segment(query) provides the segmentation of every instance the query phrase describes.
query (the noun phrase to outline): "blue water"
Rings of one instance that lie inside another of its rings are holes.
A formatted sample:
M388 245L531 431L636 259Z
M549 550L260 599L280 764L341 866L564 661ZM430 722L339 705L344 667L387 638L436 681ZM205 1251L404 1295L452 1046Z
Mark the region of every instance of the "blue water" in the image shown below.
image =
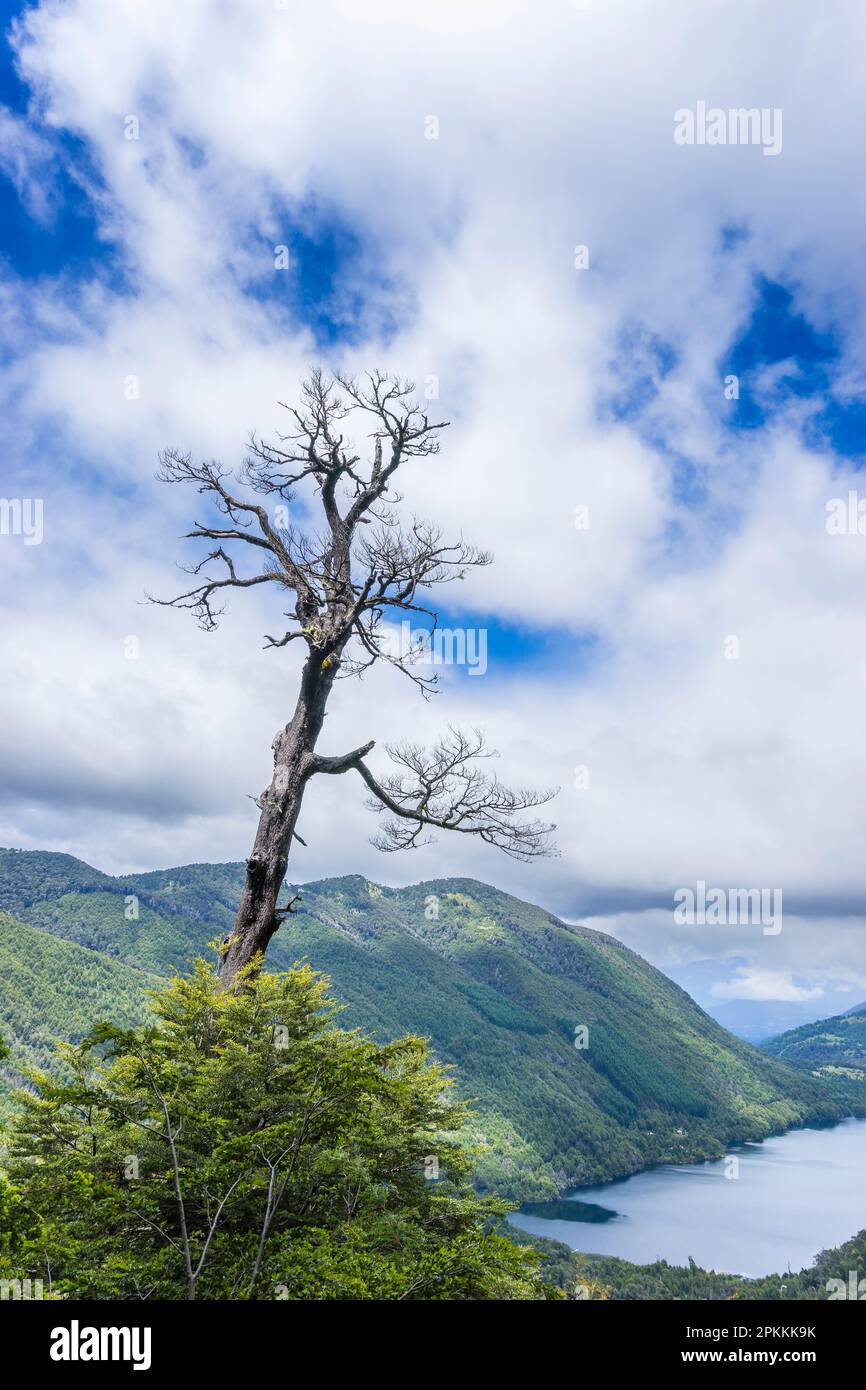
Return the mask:
M831 1128L798 1130L730 1150L738 1162L738 1177L726 1178L726 1160L690 1165L663 1165L624 1180L575 1190L563 1200L573 1204L578 1221L515 1213L509 1221L528 1232L556 1239L577 1250L618 1256L641 1265L663 1258L672 1264L685 1265L690 1255L702 1268L753 1276L808 1267L818 1252L845 1242L866 1226L866 1119L851 1119Z

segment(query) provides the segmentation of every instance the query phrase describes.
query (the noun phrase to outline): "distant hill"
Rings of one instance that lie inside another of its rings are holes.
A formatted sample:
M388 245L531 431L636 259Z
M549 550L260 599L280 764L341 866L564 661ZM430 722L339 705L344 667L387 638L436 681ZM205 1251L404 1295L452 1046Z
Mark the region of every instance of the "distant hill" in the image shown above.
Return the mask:
M712 1002L707 1011L728 1030L756 1045L784 1031L814 1021L816 1012L815 1007L782 1001L758 1001L734 999Z
M300 910L282 925L267 958L274 969L304 958L331 977L334 993L347 1005L342 1021L388 1038L410 1030L430 1037L441 1060L457 1065L461 1091L475 1100L480 1181L522 1198L551 1196L572 1185L626 1175L651 1163L719 1156L731 1144L812 1120L834 1120L851 1111L851 1103L802 1071L792 1070L723 1030L676 984L610 936L559 921L549 913L474 880L446 878L392 891L355 876L302 885ZM110 1015L123 1022L139 1015L149 979L181 968L230 929L243 878L242 864L196 865L115 879L63 854L0 850L0 905L26 925L8 924L9 955L0 986L0 1031L12 1032L20 1060L30 1045L28 1031L39 1025L37 1052L43 1060L47 1031L77 1036L87 1021ZM575 1048L575 1029L589 1029L589 1047ZM29 1019L20 1003L31 990L36 1001Z
M842 1000L824 999L791 1000L723 998L714 992L719 983L734 981L738 967L747 967L749 963L746 957L728 957L701 960L682 965L663 967L666 973L679 984L715 1019L731 1032L755 1044L818 1019L835 1004L839 1008Z
M857 1083L866 1087L866 1002L845 1013L788 1031L763 1043L762 1048L769 1055L782 1060L795 1067L826 1079Z

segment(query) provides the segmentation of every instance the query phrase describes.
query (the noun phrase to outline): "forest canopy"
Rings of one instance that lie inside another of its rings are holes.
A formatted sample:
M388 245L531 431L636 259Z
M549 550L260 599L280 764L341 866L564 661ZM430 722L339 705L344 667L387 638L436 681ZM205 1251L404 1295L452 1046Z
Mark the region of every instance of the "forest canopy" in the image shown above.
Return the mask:
M476 1195L471 1185L472 1157L461 1136L466 1108L452 1098L452 1081L430 1057L424 1040L410 1035L384 1045L338 1026L326 979L304 964L280 974L251 975L240 989L224 990L213 967L199 960L192 976L175 978L153 998L154 1023L133 1030L101 1023L78 1045L62 1044L63 1076L34 1072L11 1129L7 1174L0 1182L0 1276L10 1279L41 1279L46 1296L81 1299L533 1299L552 1295L538 1277L538 1255L498 1234L504 1205Z

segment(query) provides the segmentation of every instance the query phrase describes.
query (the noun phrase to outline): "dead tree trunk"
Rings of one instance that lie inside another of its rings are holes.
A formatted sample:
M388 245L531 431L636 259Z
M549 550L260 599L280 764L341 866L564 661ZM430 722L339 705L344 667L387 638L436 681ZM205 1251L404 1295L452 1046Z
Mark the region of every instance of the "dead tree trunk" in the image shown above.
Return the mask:
M246 877L237 915L223 958L222 975L226 981L231 979L259 953L263 955L285 912L278 909L278 898L285 877L291 846L307 783L314 770L313 753L323 725L327 701L334 678L336 662L323 669L322 659L314 652L305 663L298 700L292 720L278 732L273 742L274 770L270 784L258 799L260 814L254 845L246 864Z

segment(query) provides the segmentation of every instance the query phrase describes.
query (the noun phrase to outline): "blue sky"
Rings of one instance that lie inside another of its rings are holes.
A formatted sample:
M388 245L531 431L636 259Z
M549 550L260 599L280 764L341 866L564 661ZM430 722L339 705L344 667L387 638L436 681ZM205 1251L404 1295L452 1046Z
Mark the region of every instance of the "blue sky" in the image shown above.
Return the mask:
M0 546L12 633L0 841L68 849L112 870L242 855L251 831L250 806L294 678L293 657L260 650L275 614L256 600L234 606L213 640L140 599L170 589L195 502L154 482L156 452L168 444L239 463L250 428L268 436L311 361L356 370L380 364L436 385L435 409L452 422L436 464L407 473L405 507L493 550L497 563L447 595L441 622L485 629L489 656L484 680L451 668L430 708L383 676L334 706L329 740L433 735L445 722L484 722L509 780L558 784L561 857L539 872L442 845L400 865L375 858L362 801L315 800L304 878L333 871L328 828L341 816L347 868L404 881L458 870L493 880L572 915L654 914L677 885L697 880L784 885L793 923L749 987L790 991L795 943L852 939L866 892L856 825L863 809L864 539L827 536L826 505L859 485L866 395L861 341L866 288L858 135L864 103L848 58L862 40L859 7L843 3L833 26L821 26L809 5L770 3L731 32L722 12L693 13L665 0L653 20L631 0L587 13L546 2L537 16L508 0L490 29L450 0L424 15L378 0L362 16L337 0L336 38L310 3L286 11L206 0L118 7L104 0L34 6L0 64L0 285L7 323L0 359L10 494L45 498L45 543ZM781 108L785 137L778 159L753 148L682 148L672 140L673 111L698 101ZM832 968L866 987L861 957L845 943ZM706 944L659 935L659 950L689 959ZM142 658L133 669L120 653L129 633L140 638ZM591 794L575 790L575 768L590 768ZM129 114L140 119L140 139L123 139ZM575 269L575 245L589 246L589 268ZM275 247L289 246L289 269L275 269ZM812 945L814 979L831 966ZM730 373L740 379L736 401L722 387Z
M49 223L32 216L16 190L14 182L8 175L0 180L0 218L2 222L2 256L11 272L26 279L72 272L78 277L98 272L105 274L112 249L98 234L98 223L92 204L75 173L92 183L98 180L85 144L68 132L58 132L52 141L54 160L52 170L54 216ZM0 50L0 100L7 109L25 119L35 97L30 87L20 76L16 67L14 51L7 39ZM27 7L7 1L0 6L4 33L8 35L9 25Z
M814 408L805 431L809 439L862 467L864 456L864 427L866 423L866 402L842 400L834 392L835 378L844 360L845 337L836 323L819 330L796 306L795 289L758 276L755 287L755 302L744 330L725 355L731 369L747 380L763 369L784 364L784 374L771 400L754 399L745 391L731 422L735 428L752 429L766 425L773 408L783 407L790 398L810 403Z

